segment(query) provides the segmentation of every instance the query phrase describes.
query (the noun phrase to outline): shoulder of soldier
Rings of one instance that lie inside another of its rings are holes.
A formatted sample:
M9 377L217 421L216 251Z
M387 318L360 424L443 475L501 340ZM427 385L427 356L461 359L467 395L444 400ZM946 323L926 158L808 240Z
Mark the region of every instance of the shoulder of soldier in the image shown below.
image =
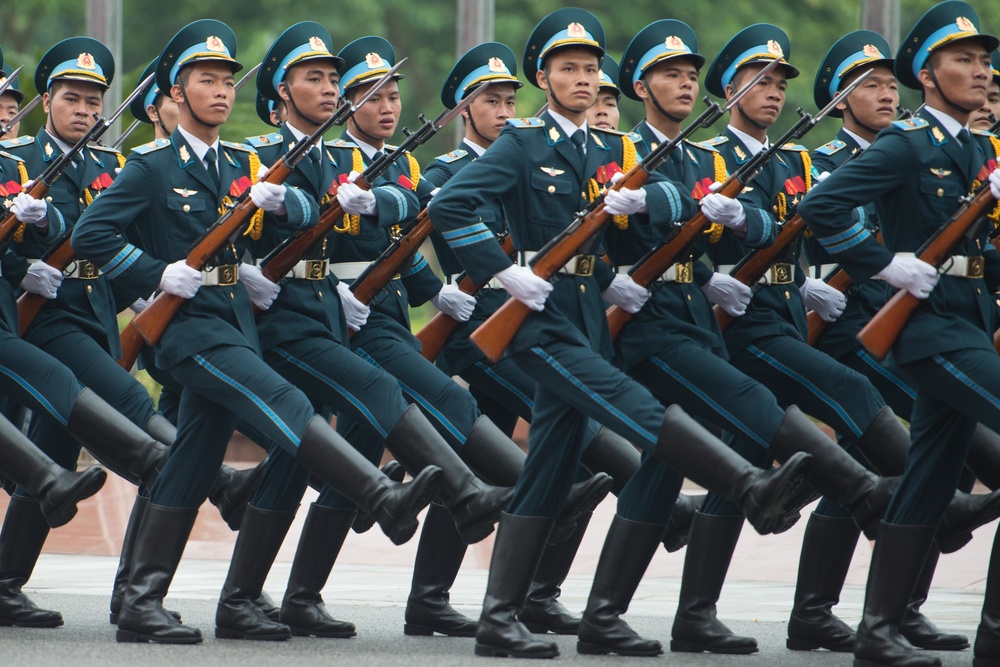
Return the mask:
M110 147L97 144L88 144L87 147L90 150L94 150L98 151L102 153L107 153L115 155L119 155L120 153L117 149Z
M16 162L24 162L24 159L18 156L2 150L0 150L0 157L3 157L12 160Z
M808 149L806 147L799 144L789 143L781 145L780 150L794 152L808 152Z
M457 149L448 153L435 157L433 162L440 162L445 164L449 164L456 161L464 158L468 156L468 151L461 149Z
M220 145L227 148L244 152L255 152L254 147L248 144L243 143L226 141L220 140Z
M260 135L252 137L247 137L246 142L255 149L282 143L283 138L280 132L276 132L270 134Z
M22 136L7 140L0 141L0 148L11 150L15 150L29 145L33 145L35 138L29 135L22 135Z
M713 150L718 150L716 147L726 143L729 139L724 135L721 134L711 138L697 143L699 146Z
M908 119L894 121L887 129L893 128L901 131L908 132L919 129L923 129L929 127L930 123L925 119L918 117L912 117Z
M137 146L132 149L132 153L139 155L144 155L165 148L170 145L170 139L156 139L147 143Z
M846 147L846 142L835 139L815 149L815 153L819 155L828 156L833 155Z
M712 153L717 153L719 149L715 148L715 144L710 144L706 142L699 142L689 139L685 140L685 146L688 150L695 149ZM725 141L725 136L721 138Z
M977 129L970 129L971 134L986 137L996 137L997 135L991 133L985 130Z
M545 122L543 119L535 117L521 117L523 118L508 119L506 122L507 126L518 129L527 129L532 128L536 129L545 127Z
M384 144L383 149L389 152L394 152L398 150L398 146L394 145L386 144ZM406 151L405 154L410 154L410 151Z
M330 148L341 149L349 149L358 148L357 144L342 138L332 140L325 142L325 146Z

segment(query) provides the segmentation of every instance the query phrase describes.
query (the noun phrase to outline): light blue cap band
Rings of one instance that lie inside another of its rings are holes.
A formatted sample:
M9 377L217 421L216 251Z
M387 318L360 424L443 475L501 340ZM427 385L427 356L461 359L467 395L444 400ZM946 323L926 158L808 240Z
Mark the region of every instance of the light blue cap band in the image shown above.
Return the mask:
M723 89L730 84L740 66L750 59L761 58L776 59L775 55L769 52L767 44L760 44L746 50L733 60L733 62L724 72L720 80Z
M158 87L155 83L151 83L151 84L144 97L143 102L143 107L144 109L151 105L154 105L156 97L161 94L161 92Z
M388 72L392 65L382 58L382 65L374 67L369 67L367 60L350 67L341 78L341 85L342 89L346 89L352 85L365 78L372 76L380 77L384 75Z
M175 61L169 73L169 80L171 84L175 83L178 72L184 66L191 60L197 56L204 60L211 59L228 61L236 63L225 43L219 40L221 45L221 51L209 50L205 42L194 45L182 52Z
M93 61L93 69L79 67L79 58L68 60L60 63L54 67L47 81L47 87L50 87L53 79L73 75L91 78L97 83L107 86L108 84L102 68L95 58Z
M919 72L923 69L926 62L934 49L945 42L958 38L973 37L978 36L979 32L972 32L963 30L958 26L956 22L952 22L930 34L914 55L912 63L912 70L914 75L919 79Z
M835 97L842 81L844 76L851 72L857 67L868 62L886 59L889 57L876 50L878 55L868 55L862 50L854 53L850 55L841 62L834 71L829 87L829 92L831 99Z
M600 44L594 39L593 35L580 24L573 25L579 25L583 32L581 35L570 36L568 28L559 31L545 43L539 53L538 62L541 63L547 53L553 48L558 46L579 45L592 46L596 48L600 48Z
M488 82L499 81L517 81L516 77L512 75L506 65L500 60L503 69L493 69L487 64L477 68L468 74L462 81L455 91L455 98L456 104L460 102L469 88L475 85Z
M290 51L275 70L272 81L274 89L277 90L279 85L284 79L288 67L307 57L328 57L332 59L337 57L327 50L319 50L315 48L313 44L307 42Z
M658 44L649 50L638 60L639 64L635 69L633 76L633 84L638 81L646 70L654 64L666 58L693 53L688 45L682 42L683 49L675 50L667 50L665 43Z

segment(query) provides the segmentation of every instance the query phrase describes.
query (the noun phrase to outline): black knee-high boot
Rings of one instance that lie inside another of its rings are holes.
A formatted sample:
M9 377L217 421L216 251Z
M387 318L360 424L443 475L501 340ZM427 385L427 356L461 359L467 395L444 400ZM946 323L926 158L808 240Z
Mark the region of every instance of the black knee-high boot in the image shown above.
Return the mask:
M36 500L15 495L11 498L0 535L0 626L13 626L43 628L63 626L63 616L58 612L38 608L21 590L31 575L49 531L47 523Z
M562 635L576 635L579 628L580 618L570 613L559 600L562 585L568 575L590 521L591 515L586 515L577 522L577 528L568 540L554 545L550 543L543 553L524 604L518 617L520 621L534 633L550 633Z
M938 650L957 651L969 648L970 644L968 638L961 634L943 632L919 610L927 598L939 558L940 552L936 547L932 547L922 570L899 628L904 637L917 648L929 650Z
M989 564L988 575L981 618L975 641L973 667L1000 667L1000 529L995 536Z

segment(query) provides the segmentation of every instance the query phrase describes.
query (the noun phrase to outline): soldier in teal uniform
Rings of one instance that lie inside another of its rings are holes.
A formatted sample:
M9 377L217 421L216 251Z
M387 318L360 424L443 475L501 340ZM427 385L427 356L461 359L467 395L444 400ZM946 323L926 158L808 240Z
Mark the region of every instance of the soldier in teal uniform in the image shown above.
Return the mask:
M592 127L603 130L618 131L620 118L619 105L621 90L618 85L619 71L619 65L611 56L605 55L601 63L600 84L596 103L588 110L587 115L588 124Z
M20 105L24 99L24 94L20 89L19 81L15 79L0 97L0 126L4 126L13 119L20 109ZM4 134L0 135L0 141L17 137L20 124L19 120ZM2 70L3 74L0 78L0 84L4 83L8 77L12 74L13 70L8 64L4 64Z
M605 175L614 163L620 166L632 144L621 136L588 129L585 114L597 97L600 60L604 52L604 29L595 16L581 9L563 8L542 19L529 38L523 63L527 78L546 91L550 109L538 119L513 120L487 152L445 184L429 205L429 214L472 279L482 281L494 276L510 294L534 311L520 329L509 352L520 368L536 382L529 456L508 512L502 515L494 550L485 601L476 635L476 654L491 656L553 657L559 653L554 643L532 637L516 617L524 601L533 574L580 459L588 415L648 451L647 460L662 459L678 471L741 502L763 531L772 530L786 514L791 497L797 494L810 457L796 454L777 473L756 471L674 405L666 410L644 389L604 360L611 347L604 312L604 299L636 311L649 295L625 276L613 276L607 266L587 255L576 258L549 284L524 265L529 257L569 223L574 212L587 204L587 181L601 168ZM604 202L610 214L626 216L648 211L653 224L665 225L693 214L673 185L653 175L641 190L622 189L607 193ZM500 250L492 232L476 218L478 209L498 198L504 207L519 257L514 265ZM676 488L659 499L669 508L676 497ZM764 489L767 500L748 501Z
M416 472L426 459L441 460L447 486L443 499L462 538L475 542L490 533L496 516L509 499L510 491L481 485L416 406L408 409L398 383L381 369L366 362L346 347L349 337L340 299L354 299L346 287L340 289L336 275L326 270L331 244L324 239L296 266L279 295L277 285L261 285L257 305L264 311L256 322L266 361L319 405L333 407L369 429ZM291 632L302 635L353 636L355 626L330 619L313 597L311 583L321 576L325 580L339 547L319 549L317 539L328 545L343 539L356 516L356 509L329 508L320 501L311 512L280 616L287 626L267 618L251 602L260 596L263 583L308 482L308 473L289 454L276 452L242 525L233 560L217 611L217 637L264 639L288 638ZM280 96L287 104L288 117L280 132L255 139L263 162L274 165L297 141L303 141L336 111L341 59L329 52L330 35L319 23L303 22L288 28L272 46L258 75L257 90L266 97ZM299 164L288 181L316 202L330 202L329 192L336 179L335 162L316 145L316 154ZM286 237L269 215L254 250L257 257L264 257ZM257 274L256 281L268 282L254 265L244 264L240 270ZM496 444L473 439L467 446L486 448ZM503 455L491 451L481 453L488 458ZM505 442L519 454L512 442Z
M219 141L220 128L228 118L233 100L236 40L228 25L208 19L189 24L172 39L157 62L157 85L178 103L181 121L169 140L137 149L113 186L89 207L73 233L73 248L98 265L109 280L122 279L139 297L160 289L186 300L153 349L156 365L170 373L182 387L178 432L169 460L150 492L150 501L138 531L132 569L119 618L117 640L127 642L200 643L201 631L183 625L161 605L199 509L208 492L234 426L242 418L255 426L328 484L335 485L374 515L393 541L404 542L416 529L415 515L436 491L440 470L429 465L407 486L392 482L348 445L314 410L307 398L262 361L249 296L238 276L238 263L246 235L222 250L203 272L186 265L186 252L234 198L247 191L257 209L274 214L270 221L292 231L316 222L316 203L292 187L256 182L258 158L250 146ZM134 223L138 245L126 242L125 233ZM253 216L247 235L258 233L261 216Z
M926 105L916 118L892 123L862 155L838 168L801 203L799 211L825 250L858 281L877 275L892 288L904 289L923 300L897 339L890 358L917 388L911 423L912 442L903 477L880 526L872 561L863 615L854 647L857 665L904 665L920 667L942 664L938 658L917 652L899 628L910 597L934 542L936 528L959 483L973 431L978 421L996 431L1000 425L1000 388L996 380L1000 365L990 338L996 327L991 293L984 280L984 264L994 264L994 252L983 253L982 238L968 238L940 272L912 255L959 208L958 198L968 193L985 163L985 156L966 128L970 115L984 103L990 75L990 52L998 46L997 38L980 33L975 9L962 1L941 2L922 16L904 40L896 56L895 72L900 84L923 91ZM884 245L866 228L850 218L852 209L876 202ZM1000 172L985 174L995 196L1000 197Z

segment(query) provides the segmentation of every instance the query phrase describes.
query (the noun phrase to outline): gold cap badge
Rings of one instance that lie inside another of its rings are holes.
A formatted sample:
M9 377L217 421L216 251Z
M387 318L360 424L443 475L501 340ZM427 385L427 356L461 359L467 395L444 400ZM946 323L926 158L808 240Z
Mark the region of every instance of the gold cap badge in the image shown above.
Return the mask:
M82 69L93 70L95 69L95 62L93 56L89 53L80 53L77 59L77 67Z
M778 58L784 57L783 51L781 45L777 41L773 40L768 40L767 47L768 53Z
M216 52L225 52L225 48L224 44L221 39L217 36L209 36L206 40L206 47L209 51Z
M567 35L572 38L586 38L586 32L585 28L581 24L577 22L573 22L568 25L567 30Z
M863 52L866 57L871 58L883 58L884 56L877 47L871 44L866 44L863 48Z
M365 60L366 64L369 69L373 69L385 66L385 62L382 57L378 53L371 52L365 55Z
M499 73L508 71L507 68L501 59L497 57L491 57L488 62L488 67L490 72Z
M978 33L976 28L972 21L965 17L958 17L955 22L959 29L964 32L969 32Z
M677 36L673 35L669 36L665 39L665 47L669 50L681 50L686 48L685 44L681 38Z
M309 38L309 45L312 50L317 51L329 51L323 40L318 37L314 36Z

